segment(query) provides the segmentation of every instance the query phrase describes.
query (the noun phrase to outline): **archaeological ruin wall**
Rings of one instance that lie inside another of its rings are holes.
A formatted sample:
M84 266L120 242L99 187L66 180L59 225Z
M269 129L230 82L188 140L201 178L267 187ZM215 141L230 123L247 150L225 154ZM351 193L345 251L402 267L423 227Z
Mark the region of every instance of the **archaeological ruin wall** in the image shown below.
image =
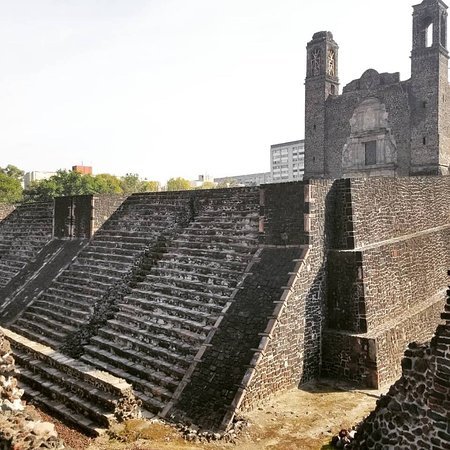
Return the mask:
M0 204L0 221L1 221L14 211L15 207L14 205L8 204Z
M327 329L324 333L322 373L327 376L348 378L374 387L387 384L398 378L400 371L399 361L407 344L414 339L426 340L430 338L436 326L445 297L446 271L450 261L448 245L450 218L450 209L446 199L450 193L450 180L446 177L419 177L415 178L383 178L346 180L346 195L341 197L344 235L335 240L328 254L328 287L326 299L326 313Z
M402 375L399 380L392 385L388 393L378 400L376 409L366 418L359 428L352 448L361 449L374 448L435 449L450 449L450 295L450 291L442 318L446 324L439 325L430 344L418 343L409 344L402 361Z
M44 345L95 370L102 370L131 384L146 411L169 419L188 421L213 430L226 430L236 413L245 412L277 392L322 376L351 380L363 386L381 387L399 375L401 356L409 341L429 339L437 325L443 302L449 256L447 246L450 211L445 202L450 188L446 177L378 179L313 180L252 188L135 194L126 199L75 256L25 308L19 318L12 319L13 345L21 353L24 339L27 346ZM43 361L38 382L32 382L32 375L22 381L36 392L51 372L48 360L37 353L32 357ZM92 202L82 200L84 217L96 218ZM66 411L83 422L86 411ZM32 372L26 358L19 358L27 373ZM42 403L50 400L46 393L38 397ZM118 202L112 201L104 207L114 209ZM64 363L57 368L64 374Z
M3 287L25 267L52 238L53 216L53 202L39 203L19 205L12 212L0 222L0 288Z

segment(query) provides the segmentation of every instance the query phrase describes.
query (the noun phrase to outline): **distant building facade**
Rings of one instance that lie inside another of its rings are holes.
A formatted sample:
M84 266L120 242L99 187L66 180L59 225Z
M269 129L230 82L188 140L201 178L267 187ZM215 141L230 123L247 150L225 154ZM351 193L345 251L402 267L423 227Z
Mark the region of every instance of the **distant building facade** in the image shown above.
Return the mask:
M270 150L271 164L271 177L273 183L297 181L303 180L304 170L304 140L295 141L272 145Z
M235 185L253 186L257 186L262 184L266 184L271 182L271 172L265 172L263 173L256 173L252 174L231 176L227 177L215 178L214 182L218 184L225 184L227 183Z
M365 71L360 78L348 83L339 94L338 47L331 32L324 31L315 33L307 46L307 70L305 86L305 177L310 178L340 178L378 176L448 175L450 162L450 89L448 81L447 16L447 6L440 0L426 0L413 7L413 37L411 57L411 79L402 82L398 73L380 73L372 69Z
M93 171L91 166L77 165L73 166L72 167L72 171L78 173L82 175L91 175Z
M23 182L25 190L26 189L28 189L33 182L35 182L50 178L52 176L56 175L56 172L47 172L34 171L30 172L27 172L24 176Z

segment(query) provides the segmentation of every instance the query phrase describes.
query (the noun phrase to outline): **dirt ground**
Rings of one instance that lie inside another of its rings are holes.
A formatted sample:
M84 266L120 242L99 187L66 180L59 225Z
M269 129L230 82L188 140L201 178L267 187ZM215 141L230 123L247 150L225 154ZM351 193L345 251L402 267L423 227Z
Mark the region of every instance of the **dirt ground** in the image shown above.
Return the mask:
M349 428L359 422L375 407L375 403L381 392L352 389L349 385L335 383L324 380L304 386L300 389L292 389L269 401L265 405L246 415L250 424L239 437L236 443L226 443L219 441L208 443L198 443L186 442L174 428L160 422L133 421L119 426L114 430L119 439L112 439L106 435L92 440L52 419L60 435L73 450L246 450L315 450L326 449L331 437L342 428ZM44 415L45 420L49 420L48 416Z

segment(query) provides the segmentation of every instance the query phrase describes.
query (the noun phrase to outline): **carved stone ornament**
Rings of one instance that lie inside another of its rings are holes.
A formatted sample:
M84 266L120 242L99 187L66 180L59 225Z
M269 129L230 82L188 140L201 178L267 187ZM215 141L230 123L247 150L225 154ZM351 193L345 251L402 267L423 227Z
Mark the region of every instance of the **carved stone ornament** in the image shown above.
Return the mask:
M311 72L313 76L317 76L320 75L321 59L321 50L317 48L312 51L311 58Z
M327 74L330 76L335 76L336 71L335 66L335 53L333 50L329 50L328 53L327 70Z

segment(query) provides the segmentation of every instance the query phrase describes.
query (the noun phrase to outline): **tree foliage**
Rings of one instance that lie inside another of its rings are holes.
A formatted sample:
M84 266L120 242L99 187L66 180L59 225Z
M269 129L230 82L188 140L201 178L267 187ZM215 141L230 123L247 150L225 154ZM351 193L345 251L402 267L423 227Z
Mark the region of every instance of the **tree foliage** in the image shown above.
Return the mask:
M191 182L181 177L176 177L178 178L172 178L167 181L167 191L175 191L188 190L192 189Z
M0 169L0 203L16 203L21 201L23 192L21 181L14 175L11 176L4 172L4 169Z
M151 181L141 180L137 174L127 174L120 178L110 174L87 175L83 175L77 172L63 170L59 170L55 175L47 179L35 182L24 192L26 201L47 201L59 196L83 195L98 194L109 194L128 195L137 192L146 192L159 190L159 183L156 181Z

